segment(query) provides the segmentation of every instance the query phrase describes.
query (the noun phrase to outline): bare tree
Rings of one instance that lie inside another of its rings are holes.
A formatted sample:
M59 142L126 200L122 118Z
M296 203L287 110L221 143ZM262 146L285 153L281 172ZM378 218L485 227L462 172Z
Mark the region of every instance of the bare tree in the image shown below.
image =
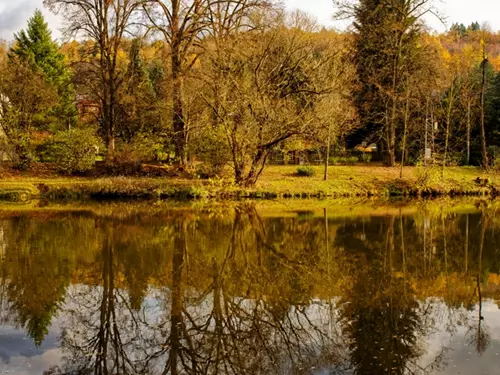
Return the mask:
M89 52L91 57L83 62L89 66L87 70L91 75L91 79L98 83L95 93L100 103L100 124L106 143L108 155L108 159L112 159L115 147L115 134L117 123L118 92L124 81L123 72L119 69L118 62L119 53L124 37L129 30L132 19L138 6L142 4L143 0L44 0L44 4L57 14L62 14L66 23L65 34L69 37L80 37L92 41Z
M481 138L481 142L482 164L483 168L487 168L489 163L487 151L486 141L485 122L485 103L486 81L486 68L488 61L486 54L485 45L484 41L482 39L481 44L482 54L481 73L482 77L481 80L480 103L480 114L481 112L480 120Z
M170 48L170 61L171 65L170 76L172 84L172 126L177 165L184 166L187 162L187 147L189 132L183 103L184 81L186 74L191 70L198 60L201 39L212 36L229 33L238 29L244 24L244 15L257 6L269 3L269 0L192 0L188 1L176 0L147 0L143 8L147 17L149 30L159 32Z
M311 23L299 14L293 15L288 24L281 15L274 17L265 14L255 21L254 31L231 35L219 42L219 46L209 58L210 66L206 72L204 98L216 119L212 124L222 129L230 152L233 165L235 182L246 186L255 184L263 170L269 155L276 147L289 138L317 133L318 128L326 126L337 118L328 119L328 115L340 110L337 106L331 106L332 100L343 101L338 75L344 71L338 67L341 56L338 49L332 48L331 41L310 30Z

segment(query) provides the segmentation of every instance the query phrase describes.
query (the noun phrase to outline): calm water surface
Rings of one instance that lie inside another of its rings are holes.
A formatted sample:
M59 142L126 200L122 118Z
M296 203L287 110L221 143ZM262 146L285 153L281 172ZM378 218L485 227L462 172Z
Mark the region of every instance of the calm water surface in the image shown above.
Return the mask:
M500 374L500 219L494 202L440 202L386 205L347 203L333 205L317 203L288 204L187 207L148 203L126 204L90 204L62 207L33 207L0 206L0 374L404 374Z

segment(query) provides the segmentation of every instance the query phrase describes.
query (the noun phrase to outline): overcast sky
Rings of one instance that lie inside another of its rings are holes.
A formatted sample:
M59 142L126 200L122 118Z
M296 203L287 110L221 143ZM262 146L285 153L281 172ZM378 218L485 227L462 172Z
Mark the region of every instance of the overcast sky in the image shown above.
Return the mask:
M495 30L500 30L500 0L434 0L442 13L447 16L447 24L448 26L455 22L460 22L465 24L469 24L475 21L481 23L486 22ZM58 37L60 25L59 19L43 8L42 0L0 0L0 39L12 40L13 33L25 27L27 20L36 8L42 9L50 25L54 32L54 36ZM337 26L332 20L332 15L334 11L332 0L284 0L289 9L301 9L315 16L321 24L329 26ZM429 23L433 28L443 31L444 27L439 22L434 19L430 19Z

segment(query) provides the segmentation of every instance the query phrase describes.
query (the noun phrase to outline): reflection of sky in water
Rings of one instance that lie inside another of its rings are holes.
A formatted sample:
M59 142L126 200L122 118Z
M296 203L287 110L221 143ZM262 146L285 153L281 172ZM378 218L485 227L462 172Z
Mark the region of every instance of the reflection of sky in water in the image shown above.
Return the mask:
M434 362L439 353L444 353L444 359L440 367L426 373L433 374L455 375L460 374L500 374L500 310L494 302L490 300L483 303L483 318L482 324L490 339L490 345L482 355L477 354L474 346L470 345L471 337L470 327L477 326L478 318L478 309L471 311L460 309L453 312L454 317L461 315L467 319L462 319L464 324L455 325L453 332L446 332L447 323L450 317L445 303L437 302L432 303L432 318L435 322L433 333L425 340L424 355L420 358L419 365L423 368ZM62 354L59 348L59 338L67 320L63 309L74 309L76 305L71 297L82 286L73 286L68 289L68 300L59 315L53 322L41 347L37 348L23 330L17 329L9 325L0 326L0 374L8 373L24 375L41 374L52 366L61 364ZM315 301L307 310L307 314L311 321L331 334L340 332L338 326L330 320L337 321L338 315L324 304L319 301ZM147 319L152 322L162 316L161 302L155 298L156 293L150 290L151 294L144 300L143 306L152 315ZM198 314L203 315L210 310L212 302L210 298L206 298L196 309ZM316 375L331 374L333 370L317 368L310 371ZM349 372L336 369L333 374L348 374ZM254 302L244 301L250 305Z
M485 374L493 375L500 374L500 311L497 305L494 301L487 301L483 303L482 315L484 319L481 323L490 337L490 345L486 350L482 356L477 353L474 347L469 345L471 332L468 333L469 328L464 326L457 327L457 331L452 337L445 332L438 332L428 339L428 351L422 358L421 363L425 364L431 362L436 355L440 352L443 347L449 348L446 357L447 367L438 372L445 375L470 374L478 375ZM477 305L475 311L469 313L470 322L477 325L478 319ZM444 309L444 304L439 308Z
M42 345L38 348L36 348L31 338L27 337L24 330L19 330L9 326L0 326L0 374L9 373L22 375L41 374L52 366L61 362L61 352L58 348L59 344L59 329L55 320L52 326Z

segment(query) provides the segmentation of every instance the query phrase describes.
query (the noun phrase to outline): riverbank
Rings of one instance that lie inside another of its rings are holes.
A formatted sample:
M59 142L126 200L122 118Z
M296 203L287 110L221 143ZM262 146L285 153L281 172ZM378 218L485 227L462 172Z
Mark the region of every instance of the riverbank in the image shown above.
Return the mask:
M27 174L20 176L8 176L0 179L0 199L18 200L39 199L55 200L92 198L97 199L216 199L224 200L229 199L327 198L354 197L386 197L489 196L500 196L500 174L492 171L486 172L479 168L469 167L451 167L446 169L444 179L439 168L408 167L404 169L403 178L399 178L399 169L373 165L360 165L358 166L334 166L330 168L328 180L324 182L321 167L313 167L315 174L310 177L297 177L295 166L270 166L265 170L256 186L248 188L236 186L227 179L216 179L208 180L171 177L123 177L93 178L50 176L34 177Z

